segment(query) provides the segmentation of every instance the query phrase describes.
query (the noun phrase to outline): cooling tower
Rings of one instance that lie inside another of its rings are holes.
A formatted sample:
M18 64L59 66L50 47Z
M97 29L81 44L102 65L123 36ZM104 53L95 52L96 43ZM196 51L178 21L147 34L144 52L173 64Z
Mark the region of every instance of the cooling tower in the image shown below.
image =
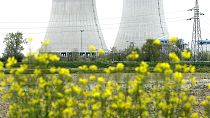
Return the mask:
M97 14L96 8L96 4L95 0L52 0L52 8L49 23L45 37L45 39L48 39L50 43L47 47L44 52L51 52L55 53L66 52L86 52L90 51L88 49L89 45L94 45L97 49L101 48L105 50L107 50L103 36L100 27Z
M118 34L114 45L118 50L122 50L129 47L130 46L141 48L146 41L146 39L150 39L159 38L168 34L167 28L164 15L163 2L163 0L124 0L123 3L123 10L121 22Z

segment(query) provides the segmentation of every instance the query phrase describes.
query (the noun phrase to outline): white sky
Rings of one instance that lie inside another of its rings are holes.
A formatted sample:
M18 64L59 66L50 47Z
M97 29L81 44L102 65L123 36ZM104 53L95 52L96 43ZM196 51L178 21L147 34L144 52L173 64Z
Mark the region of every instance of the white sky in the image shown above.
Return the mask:
M18 31L23 32L25 37L32 36L35 40L32 45L33 52L34 51L39 48L41 44L40 42L43 40L48 23L51 9L51 0L0 0L0 53L2 53L4 48L3 41L3 37L4 39L6 33L10 32L14 32ZM195 0L163 0L164 2L165 15L170 35L171 36L177 36L186 40L184 41L187 42L191 41L193 21L185 20L193 16L193 12L186 11L195 5ZM122 15L122 10L123 0L96 0L97 2L98 15L100 20L101 27L106 43L109 48L113 46L117 33L120 21L121 13ZM201 16L201 21L202 35L203 39L210 39L210 9L209 4L210 6L210 0L199 0L201 12L205 13L205 16ZM28 49L26 46L26 53ZM114 24L116 25L109 25Z

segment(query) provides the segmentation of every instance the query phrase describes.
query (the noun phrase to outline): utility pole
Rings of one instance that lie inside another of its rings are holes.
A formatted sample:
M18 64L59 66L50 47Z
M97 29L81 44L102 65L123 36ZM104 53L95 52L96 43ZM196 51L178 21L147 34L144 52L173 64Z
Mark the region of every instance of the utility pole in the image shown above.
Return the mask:
M85 30L80 30L81 34L81 54L83 50L83 39L82 34L84 31Z
M201 56L200 53L202 50L202 43L201 45L202 41L201 43L202 39L201 34L200 19L200 15L204 15L204 14L200 12L198 0L196 0L195 7L191 9L187 10L190 11L194 11L194 16L192 18L186 19L189 20L194 20L193 29L192 37L191 48L193 55L193 61L197 61L199 60Z

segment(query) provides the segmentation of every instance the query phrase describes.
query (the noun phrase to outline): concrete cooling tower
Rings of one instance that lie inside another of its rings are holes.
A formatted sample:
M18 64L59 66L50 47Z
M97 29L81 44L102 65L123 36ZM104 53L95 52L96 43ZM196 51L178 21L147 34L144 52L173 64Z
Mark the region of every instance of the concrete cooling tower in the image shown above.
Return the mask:
M50 19L49 23L45 37L45 39L48 39L50 43L47 47L44 52L60 53L75 52L89 52L88 48L90 44L96 46L96 49L103 48L101 49L107 50L107 48L101 31L98 19L95 0L52 0L52 7Z
M118 34L114 45L118 50L122 50L129 47L129 46L141 48L146 41L146 39L150 39L159 38L163 36L167 36L168 32L165 20L164 13L163 4L163 0L124 0L123 3L123 11L122 18Z

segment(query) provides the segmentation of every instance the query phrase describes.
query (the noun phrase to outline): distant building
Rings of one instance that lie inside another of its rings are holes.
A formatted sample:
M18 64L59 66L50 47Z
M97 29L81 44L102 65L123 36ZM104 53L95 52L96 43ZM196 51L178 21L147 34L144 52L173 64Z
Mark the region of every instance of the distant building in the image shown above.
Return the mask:
M49 23L45 37L45 39L49 39L49 45L45 48L41 50L41 52L45 52L58 53L62 54L64 56L69 55L66 53L76 52L83 53L87 53L89 52L88 48L90 45L94 45L97 49L102 49L107 50L107 47L104 40L100 27L98 19L95 0L52 0L52 8Z
M119 30L114 46L118 50L122 50L126 49L130 45L134 45L134 47L140 48L145 44L147 39L156 39L156 38L168 35L168 31L167 26L165 20L163 5L163 0L123 0L124 5L123 6L123 11L122 18Z
M207 40L201 40L200 43L201 47L202 45L202 50L205 51L210 51L210 40L206 39Z

